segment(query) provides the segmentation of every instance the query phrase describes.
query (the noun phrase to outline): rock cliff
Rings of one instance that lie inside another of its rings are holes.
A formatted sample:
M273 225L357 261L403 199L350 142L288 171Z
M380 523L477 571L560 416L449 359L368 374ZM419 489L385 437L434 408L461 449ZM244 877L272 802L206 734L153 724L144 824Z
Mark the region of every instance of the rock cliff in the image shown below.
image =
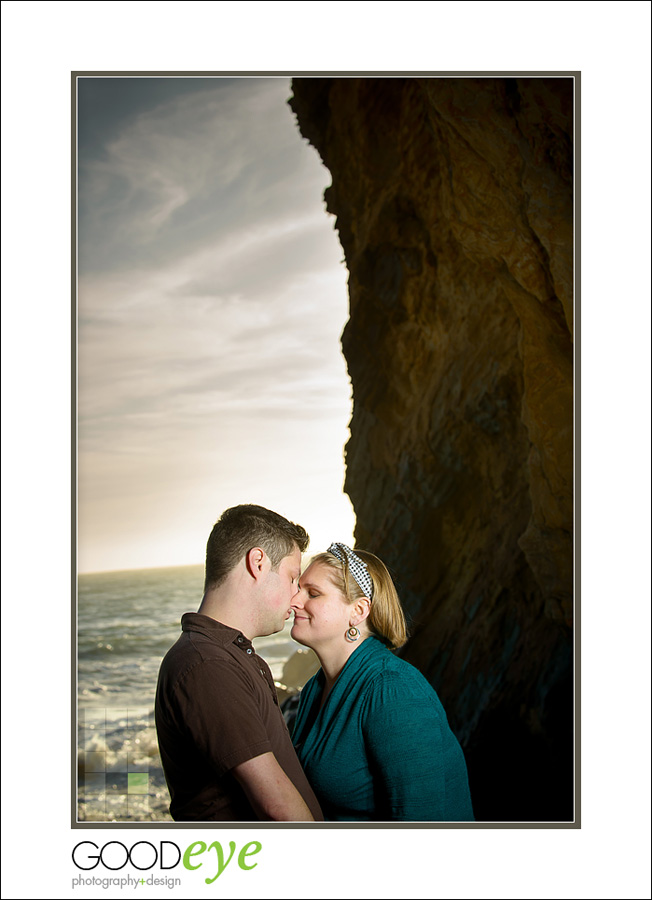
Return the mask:
M573 81L569 78L445 78L295 78L291 103L303 135L315 146L333 178L326 192L327 209L334 214L349 273L350 318L341 337L354 395L345 487L356 510L356 544L377 553L391 567L412 622L412 636L403 654L431 680L465 749L477 818L497 820L567 820L572 818L573 502Z

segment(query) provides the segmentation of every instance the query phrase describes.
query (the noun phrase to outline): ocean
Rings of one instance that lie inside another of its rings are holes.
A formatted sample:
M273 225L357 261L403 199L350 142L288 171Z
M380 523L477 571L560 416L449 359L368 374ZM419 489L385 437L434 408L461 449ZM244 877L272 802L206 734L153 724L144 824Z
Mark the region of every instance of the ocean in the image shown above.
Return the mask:
M154 719L154 702L158 670L164 655L180 634L180 619L184 612L197 611L203 592L203 565L79 575L78 580L78 633L77 672L78 722L78 820L91 822L172 821L168 813L169 797L158 751ZM311 654L290 638L291 620L280 633L254 640L256 650L268 663L277 682L282 682L285 663L291 657L299 659L310 674L317 668Z

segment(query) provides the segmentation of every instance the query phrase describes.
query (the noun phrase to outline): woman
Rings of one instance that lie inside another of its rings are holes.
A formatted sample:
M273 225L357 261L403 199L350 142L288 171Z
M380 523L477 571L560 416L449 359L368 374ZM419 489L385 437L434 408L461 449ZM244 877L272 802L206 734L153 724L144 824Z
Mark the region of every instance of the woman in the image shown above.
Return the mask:
M316 651L322 668L303 688L293 735L298 756L328 821L473 821L473 816L464 755L448 724L445 712L434 690L419 671L390 651L403 645L407 638L405 619L391 578L384 564L372 554L334 542L325 553L315 556L299 580L300 590L293 600L294 622L291 637Z

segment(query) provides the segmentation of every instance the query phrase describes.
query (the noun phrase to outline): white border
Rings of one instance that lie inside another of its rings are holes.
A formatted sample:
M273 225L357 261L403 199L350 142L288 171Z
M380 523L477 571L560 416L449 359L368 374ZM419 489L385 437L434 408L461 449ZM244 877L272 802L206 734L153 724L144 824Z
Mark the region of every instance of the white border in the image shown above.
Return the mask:
M583 828L579 831L320 831L318 838L301 830L262 833L265 855L252 873L226 872L212 887L223 895L284 897L288 895L378 897L649 897L649 685L649 385L649 3L630 3L159 3L111 3L3 2L4 67L3 192L5 271L3 275L4 550L5 773L4 897L113 896L114 891L72 891L70 852L80 833L69 830L69 358L69 74L71 70L334 71L581 70L583 131L582 414ZM184 846L194 833L186 830L176 840ZM171 896L197 896L190 887Z

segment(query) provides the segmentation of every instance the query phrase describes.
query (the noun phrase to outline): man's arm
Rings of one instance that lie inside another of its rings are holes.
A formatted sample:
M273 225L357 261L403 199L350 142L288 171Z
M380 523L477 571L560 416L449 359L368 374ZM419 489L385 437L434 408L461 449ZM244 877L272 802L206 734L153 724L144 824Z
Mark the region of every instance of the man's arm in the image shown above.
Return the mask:
M281 767L272 752L266 752L234 767L231 771L242 787L253 809L261 820L284 821L314 821L313 816L297 789Z

